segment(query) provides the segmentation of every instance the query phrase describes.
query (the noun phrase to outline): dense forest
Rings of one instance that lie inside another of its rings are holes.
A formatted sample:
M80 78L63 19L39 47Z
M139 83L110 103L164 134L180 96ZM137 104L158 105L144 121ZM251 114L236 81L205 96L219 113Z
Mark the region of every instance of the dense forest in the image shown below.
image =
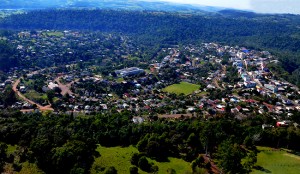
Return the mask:
M9 70L10 67L16 67L18 64L18 59L16 54L14 48L5 41L1 41L0 39L0 62L1 62L0 66L0 70L4 70L5 71Z
M206 42L220 42L233 45L240 45L263 50L265 49L270 51L278 57L281 62L281 67L290 74L283 77L298 84L300 83L299 77L300 55L298 49L300 46L300 33L299 29L300 17L296 15L264 15L252 13L226 10L216 13L208 13L204 15L196 15L182 13L168 12L124 11L100 10L48 10L44 11L31 11L25 14L18 14L10 16L0 20L0 28L4 29L21 30L49 29L60 30L72 29L73 30L80 30L123 33L129 35L134 36L136 42L144 44L151 47L168 44L193 43Z
M235 160L247 160L252 154L247 152L249 149L255 153L255 145L261 145L275 147L287 147L293 150L299 150L300 144L300 130L293 127L262 130L261 125L269 117L259 116L246 120L242 122L231 118L230 114L223 118L212 119L207 121L200 117L191 119L182 118L181 121L175 121L163 119L159 119L155 116L151 116L151 121L145 124L135 124L131 121L132 115L126 111L121 113L116 112L112 112L108 114L100 114L93 116L83 116L75 117L71 115L42 114L36 113L22 115L20 112L0 112L0 142L4 142L12 145L16 144L20 147L15 154L7 158L0 159L2 165L4 161L12 163L17 172L22 162L27 161L37 164L40 169L47 173L88 173L94 160L94 157L101 155L95 151L98 143L104 146L122 146L135 145L138 149L140 153L132 156L132 164L135 166L137 158L144 156L160 161L166 161L169 156L186 159L185 160L193 163L194 167L200 166L203 164L197 163L199 153L208 154L212 157L222 161L232 160L236 161L227 165L222 163L223 170L227 172L242 173L248 173L246 163L241 164ZM0 151L4 151L8 148L2 145ZM151 168L143 170L151 172Z

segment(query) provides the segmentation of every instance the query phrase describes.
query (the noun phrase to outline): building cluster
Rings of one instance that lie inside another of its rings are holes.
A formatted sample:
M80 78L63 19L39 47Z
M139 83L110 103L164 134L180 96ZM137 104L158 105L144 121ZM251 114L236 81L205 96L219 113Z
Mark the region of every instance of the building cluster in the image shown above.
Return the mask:
M278 122L276 126L282 126L290 123L289 119L295 111L300 110L300 95L297 87L279 78L268 68L270 64L279 62L269 52L252 50L237 46L225 46L215 43L205 43L200 45L189 45L181 47L163 48L158 52L156 57L148 61L148 68L141 69L137 67L146 67L138 61L134 66L121 69L111 69L106 75L96 73L97 66L90 64L84 65L80 68L76 68L81 64L82 60L73 61L60 67L55 67L40 69L12 69L9 77L0 83L0 88L4 89L7 85L14 84L16 80L22 78L23 82L18 85L18 90L27 96L34 90L25 85L35 80L35 74L43 75L46 79L41 87L43 92L60 88L61 93L56 95L52 104L56 112L63 112L79 114L89 114L99 112L109 112L113 110L120 111L127 110L133 113L135 124L145 121L149 115L155 115L166 118L176 118L180 115L188 117L197 117L202 116L206 118L219 116L223 114L231 114L240 120L260 114L267 114ZM96 38L89 40L91 37L79 32L64 31L60 37L56 36L54 32L41 31L36 33L22 32L18 34L19 40L14 40L18 49L27 61L35 57L43 58L56 57L62 54L73 54L77 52L73 44L77 47L85 47L91 43L98 44L109 38L103 37L101 41ZM190 95L177 95L164 91L165 87L179 82L187 82L193 84L199 84L201 87ZM121 59L127 58L134 50L131 44L114 50L114 55ZM90 54L102 55L104 64L110 61L105 54L113 50L99 45L99 48L86 50ZM12 108L25 109L32 109L33 105L19 100ZM31 45L26 41L31 40ZM50 104L47 102L38 104ZM123 38L118 41L122 42Z

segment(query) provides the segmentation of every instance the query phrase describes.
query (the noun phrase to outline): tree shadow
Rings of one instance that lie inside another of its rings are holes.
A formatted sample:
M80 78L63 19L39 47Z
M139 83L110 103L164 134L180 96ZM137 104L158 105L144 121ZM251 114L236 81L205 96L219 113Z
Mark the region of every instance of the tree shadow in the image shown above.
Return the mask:
M170 162L169 158L167 157L157 157L152 159L156 160L158 162Z
M271 171L260 166L254 166L253 168L260 171L267 173L273 173Z
M294 151L292 151L287 153L292 154L300 157L300 152Z

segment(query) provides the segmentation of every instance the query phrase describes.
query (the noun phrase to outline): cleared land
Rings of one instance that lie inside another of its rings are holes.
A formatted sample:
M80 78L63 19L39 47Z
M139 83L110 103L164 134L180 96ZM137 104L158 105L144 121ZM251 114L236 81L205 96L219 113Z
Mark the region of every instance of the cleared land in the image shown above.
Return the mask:
M134 147L132 146L123 148L121 147L112 147L108 148L99 146L97 149L99 152L101 156L98 158L96 158L91 170L91 174L102 173L104 173L103 169L113 166L117 169L118 173L129 173L129 168L132 166L130 162L131 157L134 153L138 153L138 150ZM184 161L184 160L173 158L169 158L169 162L157 162L148 158L149 162L152 162L159 167L159 169L158 174L165 174L169 168L173 169L178 173L182 174L191 172L191 170L190 163ZM139 168L139 174L146 174L146 172L142 171Z
M174 84L167 87L162 90L169 93L181 94L182 92L184 95L188 95L192 93L200 88L200 85L193 84L185 82L182 82L178 84Z
M258 147L259 152L257 158L258 156L258 160L256 165L255 170L253 170L252 174L261 174L265 173L280 174L284 174L282 173L289 174L298 174L300 170L300 156L294 155L284 150L280 150L264 147Z

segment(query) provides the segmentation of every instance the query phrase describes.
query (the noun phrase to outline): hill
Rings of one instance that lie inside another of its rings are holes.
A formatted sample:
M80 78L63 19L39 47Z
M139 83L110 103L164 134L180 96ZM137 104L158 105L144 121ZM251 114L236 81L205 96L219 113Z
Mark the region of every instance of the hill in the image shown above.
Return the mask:
M284 76L292 82L300 83L299 73L300 69L300 54L299 50L300 44L300 33L299 29L300 23L300 16L296 15L266 15L240 11L228 10L224 10L217 13L200 13L196 14L175 12L149 11L142 11L86 9L69 9L53 10L36 10L21 14L14 14L4 18L0 19L0 29L27 30L45 29L54 30L84 30L122 33L133 36L137 42L143 43L149 47L171 44L207 42L218 42L233 45L239 45L260 50L268 50L278 57L282 64L280 65L291 74ZM277 66L276 72L279 71Z
M138 10L173 11L196 12L207 11L211 12L215 12L223 8L209 7L196 5L180 4L160 1L138 0L134 1L128 0L84 0L86 1L78 0L20 0L4 0L0 5L0 9L36 9L59 8L92 8L109 9Z

